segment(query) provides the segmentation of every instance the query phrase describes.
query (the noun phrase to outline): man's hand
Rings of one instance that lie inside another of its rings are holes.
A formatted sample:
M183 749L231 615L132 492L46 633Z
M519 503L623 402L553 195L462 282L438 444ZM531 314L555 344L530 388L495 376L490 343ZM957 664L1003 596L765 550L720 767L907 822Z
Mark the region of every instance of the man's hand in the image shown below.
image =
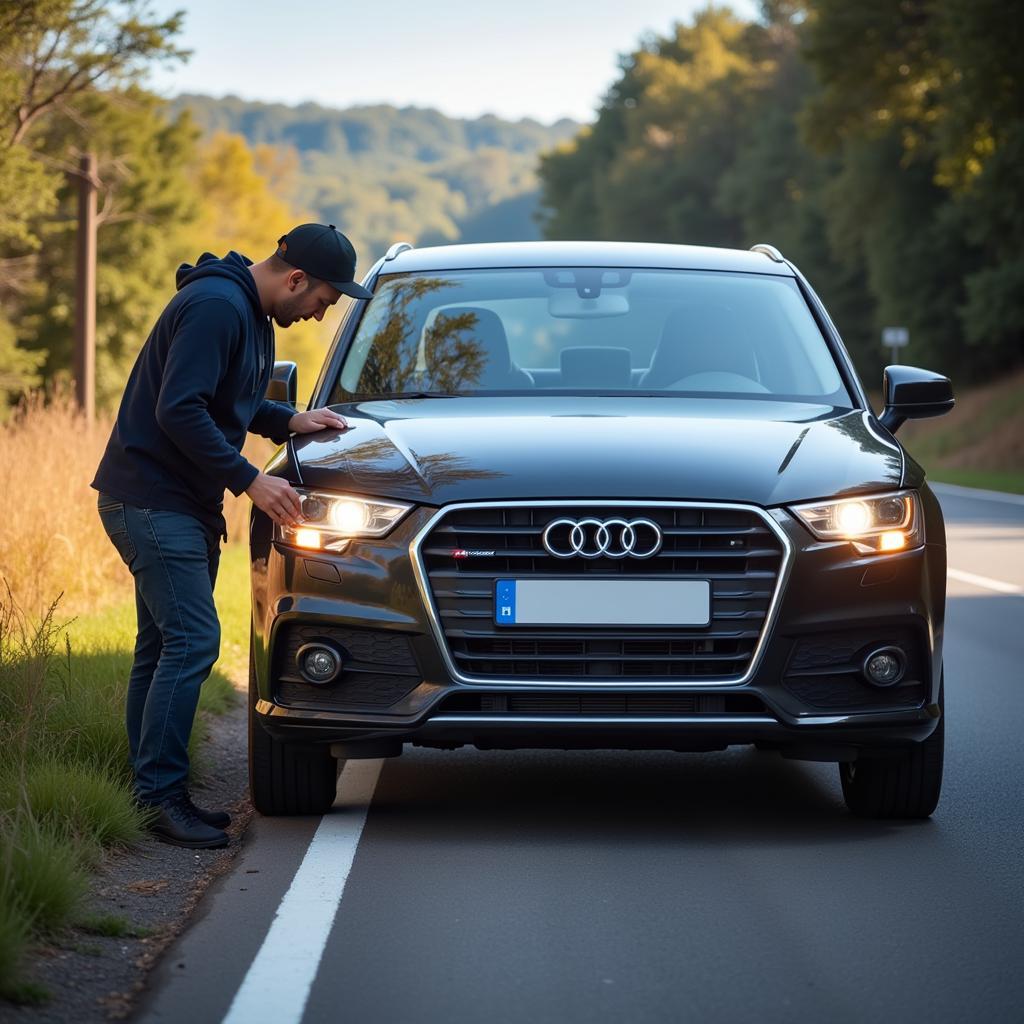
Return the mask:
M290 431L302 434L315 432L327 428L345 430L349 428L347 422L343 417L327 408L320 408L295 414L290 420L288 426Z
M254 505L263 511L280 525L295 525L301 517L301 500L298 494L287 481L279 477L268 476L261 471L246 490Z

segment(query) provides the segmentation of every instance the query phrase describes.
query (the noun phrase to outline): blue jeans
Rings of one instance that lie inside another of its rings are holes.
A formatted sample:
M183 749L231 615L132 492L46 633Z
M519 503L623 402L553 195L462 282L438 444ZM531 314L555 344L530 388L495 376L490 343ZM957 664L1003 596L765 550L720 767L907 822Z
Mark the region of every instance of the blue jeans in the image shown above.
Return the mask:
M97 503L103 527L134 577L138 630L127 694L126 719L130 755L139 799L153 804L187 790L189 769L188 745L201 688L219 654L220 630L213 595L220 554L219 536L195 517L177 512L138 508L101 494Z

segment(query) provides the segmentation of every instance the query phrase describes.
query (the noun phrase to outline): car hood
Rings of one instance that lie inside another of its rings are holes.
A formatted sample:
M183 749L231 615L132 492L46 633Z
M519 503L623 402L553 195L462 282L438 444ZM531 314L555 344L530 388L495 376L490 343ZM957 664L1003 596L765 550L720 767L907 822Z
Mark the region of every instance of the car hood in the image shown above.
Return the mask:
M553 397L412 399L333 406L351 423L347 432L327 431L293 438L293 453L303 485L438 505L459 501L561 498L684 499L747 502L765 506L899 486L903 467L901 449L870 423L867 413L799 403L745 400L642 397L557 398Z

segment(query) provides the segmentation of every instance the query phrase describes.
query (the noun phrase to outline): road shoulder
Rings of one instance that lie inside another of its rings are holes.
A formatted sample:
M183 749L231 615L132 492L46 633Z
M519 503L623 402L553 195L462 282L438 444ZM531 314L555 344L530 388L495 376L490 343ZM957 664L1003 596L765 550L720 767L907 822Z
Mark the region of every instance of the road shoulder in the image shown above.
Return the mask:
M232 811L231 844L224 850L190 851L148 840L135 849L109 856L93 877L85 911L94 919L107 917L129 927L132 935L99 935L78 927L69 929L50 944L36 946L27 966L26 978L50 991L51 997L43 1006L16 1006L0 1002L0 1019L35 1024L90 1024L127 1017L135 1010L149 973L192 918L209 883L231 869L242 847L241 840L252 814L247 791L246 744L246 710L242 700L224 714L208 717L208 734L201 751L205 785L193 791L197 804Z

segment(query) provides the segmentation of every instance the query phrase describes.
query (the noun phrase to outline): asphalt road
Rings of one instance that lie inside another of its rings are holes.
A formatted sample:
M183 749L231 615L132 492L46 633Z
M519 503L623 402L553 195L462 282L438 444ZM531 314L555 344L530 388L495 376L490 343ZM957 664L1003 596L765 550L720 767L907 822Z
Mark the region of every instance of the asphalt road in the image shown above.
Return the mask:
M1024 502L998 501L942 489L951 550L946 649L947 765L942 801L931 821L893 824L858 821L844 810L835 766L797 763L743 749L713 754L407 752L401 759L346 769L336 810L324 820L255 820L235 870L206 895L198 919L157 968L137 1019L149 1022L402 1022L871 1021L1019 1021L1024 1020L1024 578Z

